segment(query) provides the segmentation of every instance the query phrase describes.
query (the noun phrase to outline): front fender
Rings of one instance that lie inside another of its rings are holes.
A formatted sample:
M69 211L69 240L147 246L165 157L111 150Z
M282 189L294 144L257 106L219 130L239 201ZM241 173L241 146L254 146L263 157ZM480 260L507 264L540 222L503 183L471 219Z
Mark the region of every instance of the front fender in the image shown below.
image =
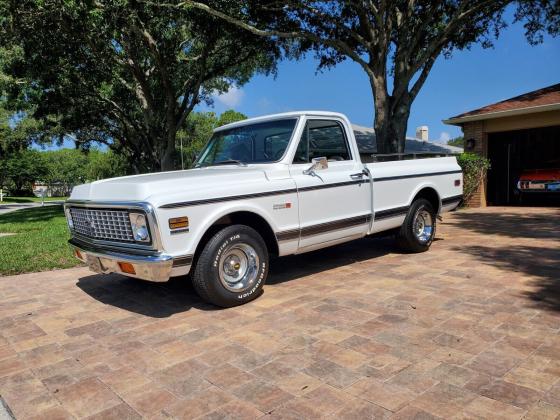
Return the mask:
M194 254L195 250L197 249L204 234L220 219L230 214L238 212L249 212L259 216L267 222L273 232L279 231L277 224L270 214L260 206L254 203L240 203L240 204L208 209L210 211L204 219L203 223L199 226L197 226L195 235L193 235L190 253Z

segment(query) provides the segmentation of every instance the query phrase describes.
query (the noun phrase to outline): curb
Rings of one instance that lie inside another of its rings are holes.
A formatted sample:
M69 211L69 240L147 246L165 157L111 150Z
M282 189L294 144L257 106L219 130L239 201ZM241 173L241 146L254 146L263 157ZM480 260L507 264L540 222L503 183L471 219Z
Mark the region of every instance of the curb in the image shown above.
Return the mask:
M15 417L3 398L0 395L0 420L15 420Z

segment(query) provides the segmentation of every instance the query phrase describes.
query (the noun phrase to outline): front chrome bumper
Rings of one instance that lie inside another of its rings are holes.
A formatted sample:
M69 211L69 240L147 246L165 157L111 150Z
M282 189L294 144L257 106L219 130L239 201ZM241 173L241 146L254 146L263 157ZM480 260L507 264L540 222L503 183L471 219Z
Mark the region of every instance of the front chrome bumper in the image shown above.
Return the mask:
M128 252L124 253L119 250L105 249L96 247L73 238L68 241L73 249L75 257L86 264L92 271L105 274L110 273L117 273L132 277L158 282L165 282L171 277L179 276L188 274L192 263L192 256L187 256L175 257L162 253L145 253L139 254ZM121 268L122 263L129 264L133 267L135 273L126 272Z

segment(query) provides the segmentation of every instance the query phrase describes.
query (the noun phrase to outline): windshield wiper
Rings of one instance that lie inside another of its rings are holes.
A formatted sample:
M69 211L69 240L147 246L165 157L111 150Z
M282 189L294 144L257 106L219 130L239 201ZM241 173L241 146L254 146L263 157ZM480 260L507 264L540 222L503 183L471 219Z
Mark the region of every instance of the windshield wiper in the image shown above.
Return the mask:
M226 160L210 163L209 166L223 165L232 164L236 164L239 166L247 167L247 164L239 160L232 159L228 159Z
M246 163L239 160L231 159L226 159L226 160L214 162L208 163L210 162L198 163L193 167L197 168L201 168L205 167L222 165L233 164L237 164L235 165L246 167L247 165Z

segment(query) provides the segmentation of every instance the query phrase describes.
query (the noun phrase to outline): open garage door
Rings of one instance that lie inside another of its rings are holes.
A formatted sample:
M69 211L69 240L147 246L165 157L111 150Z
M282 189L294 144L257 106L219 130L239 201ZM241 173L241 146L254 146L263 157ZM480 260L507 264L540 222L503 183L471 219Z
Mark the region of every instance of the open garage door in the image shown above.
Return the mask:
M554 181L560 176L560 126L548 127L488 134L488 154L491 164L491 168L488 173L487 203L491 205L560 205L560 189ZM527 182L520 191L517 184L520 180Z

